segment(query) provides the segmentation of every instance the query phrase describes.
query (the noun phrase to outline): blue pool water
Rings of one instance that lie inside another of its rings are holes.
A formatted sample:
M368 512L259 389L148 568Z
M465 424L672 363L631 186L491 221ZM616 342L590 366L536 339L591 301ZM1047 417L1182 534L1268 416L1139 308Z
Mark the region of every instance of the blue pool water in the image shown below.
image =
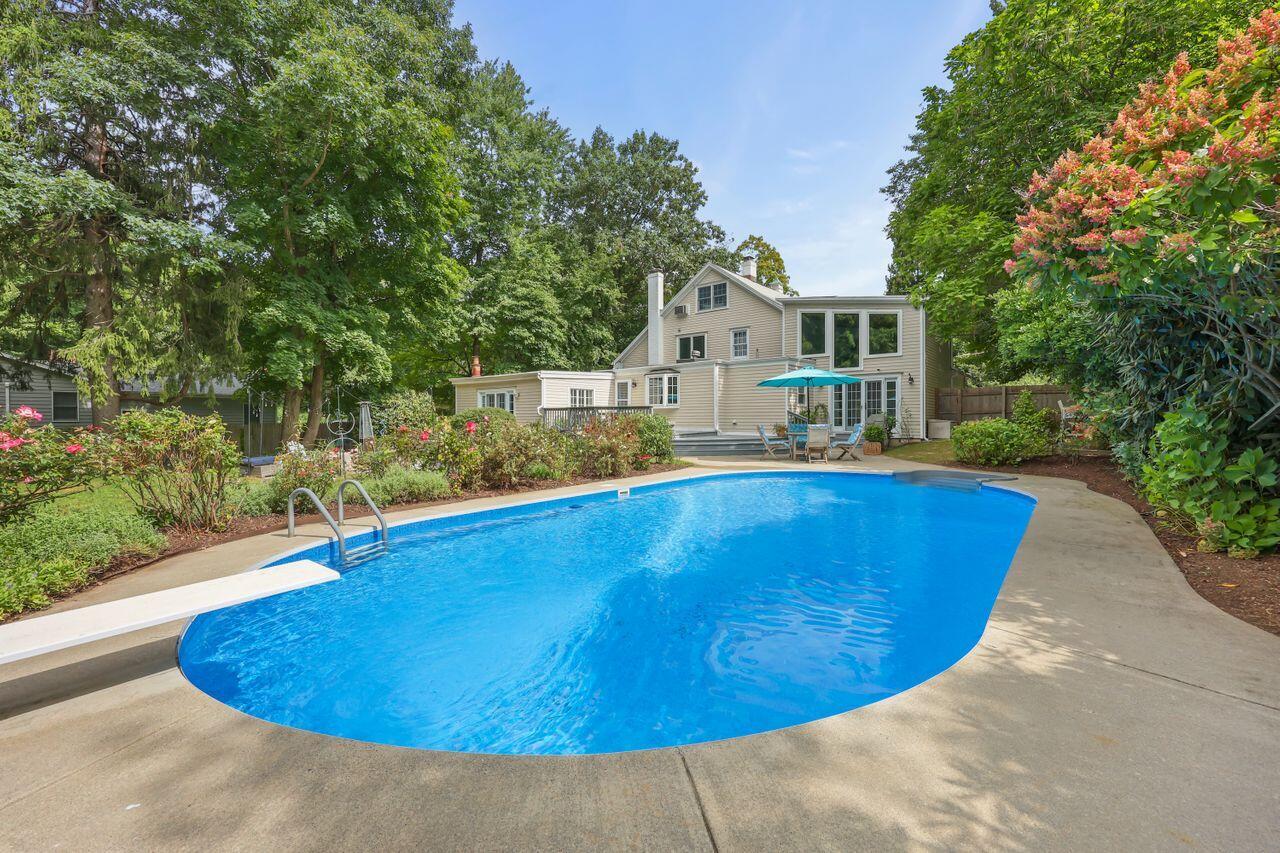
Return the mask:
M756 733L830 716L905 691L951 666L976 644L1032 510L1032 498L994 487L968 491L904 484L876 474L770 473L723 475L633 490L626 500L607 493L393 527L390 554L348 571L338 581L206 614L193 621L180 646L180 662L186 677L209 695L249 714L289 726L385 744L483 753L584 754L670 746ZM328 546L278 560L335 562Z

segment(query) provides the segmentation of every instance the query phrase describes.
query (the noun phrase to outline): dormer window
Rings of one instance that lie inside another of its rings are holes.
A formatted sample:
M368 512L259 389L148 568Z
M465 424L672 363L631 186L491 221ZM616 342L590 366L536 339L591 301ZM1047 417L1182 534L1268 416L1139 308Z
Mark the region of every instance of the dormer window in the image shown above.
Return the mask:
M727 282L717 282L699 286L697 290L697 304L699 312L727 308Z

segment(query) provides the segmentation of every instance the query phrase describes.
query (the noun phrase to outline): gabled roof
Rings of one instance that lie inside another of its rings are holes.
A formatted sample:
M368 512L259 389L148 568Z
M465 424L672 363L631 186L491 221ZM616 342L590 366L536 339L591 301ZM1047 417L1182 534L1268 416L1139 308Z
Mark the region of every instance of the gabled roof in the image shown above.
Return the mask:
M188 395L193 397L211 394L216 397L233 396L245 386L236 376L194 383L194 390ZM23 364L71 379L76 379L80 369L69 361L60 365L48 362L22 358L8 353L0 352L0 360ZM132 393L145 393L151 395L160 395L164 389L163 383L152 379L144 387L142 383L130 382L120 382L121 392Z
M716 264L707 262L697 271L664 306L661 316L665 318L673 312L676 305L684 299L690 290L699 283L704 274L712 272L735 284L747 292L781 311L783 307L778 301L782 294ZM615 358L612 362L615 366L631 352L647 336L648 322L639 333Z

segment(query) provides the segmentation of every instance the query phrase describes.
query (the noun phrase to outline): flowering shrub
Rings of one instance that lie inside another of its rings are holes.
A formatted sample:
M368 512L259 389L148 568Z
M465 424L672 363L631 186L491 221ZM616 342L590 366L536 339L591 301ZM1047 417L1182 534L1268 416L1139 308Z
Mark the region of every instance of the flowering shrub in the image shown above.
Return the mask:
M161 527L215 530L224 528L230 516L228 487L238 468L240 457L239 449L229 439L222 421L217 415L201 417L188 414L176 408L165 408L152 412L139 410L122 413L114 422L112 435L106 450L109 454L108 467L142 515Z
M539 424L525 426L511 422L503 421L492 425L481 445L481 476L486 485L498 488L510 488L533 480L567 479L574 471L572 440L555 430Z
M303 449L277 456L278 467L274 476L268 481L270 486L269 505L272 512L283 513L287 511L289 497L297 488L309 488L323 501L329 490L337 484L340 473L340 464L337 456L326 449L308 450ZM304 499L299 503L295 502L295 507L311 507L310 501ZM300 509L302 513L311 509Z
M636 422L632 418L597 419L588 423L576 438L577 462L580 473L589 476L606 477L622 475L630 471L640 453L640 441Z
M650 465L669 462L675 458L673 442L673 429L671 423L664 416L652 413L626 415L623 419L628 420L634 424L638 443L637 456L633 463L636 468L646 468Z
M1104 134L1061 156L1046 175L1034 174L1007 272L1032 287L1064 287L1100 312L1102 339L1111 363L1095 379L1118 390L1115 415L1121 434L1144 441L1158 418L1186 396L1227 415L1222 425L1233 447L1242 447L1263 433L1262 423L1280 415L1280 380L1271 366L1280 361L1280 304L1275 297L1280 223L1275 207L1280 185L1277 145L1280 140L1280 15L1267 9L1234 38L1221 40L1216 67L1192 70L1184 53L1162 79L1145 85Z
M486 425L505 422L512 423L516 422L514 415L504 409L489 407L481 407L463 410L452 416L450 420L454 427L465 427L466 423L471 422L476 424L478 429Z
M94 428L67 432L42 424L42 414L28 406L20 406L9 416L0 420L0 525L26 514L38 505L69 489L88 485L101 474L99 448L100 433Z

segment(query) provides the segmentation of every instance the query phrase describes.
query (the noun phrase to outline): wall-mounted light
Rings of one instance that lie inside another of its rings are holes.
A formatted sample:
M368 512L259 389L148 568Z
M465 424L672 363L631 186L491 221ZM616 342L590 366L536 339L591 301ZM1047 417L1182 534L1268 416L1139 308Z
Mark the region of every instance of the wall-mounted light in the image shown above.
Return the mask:
M909 372L906 377L909 385L914 385L914 379L913 375Z

